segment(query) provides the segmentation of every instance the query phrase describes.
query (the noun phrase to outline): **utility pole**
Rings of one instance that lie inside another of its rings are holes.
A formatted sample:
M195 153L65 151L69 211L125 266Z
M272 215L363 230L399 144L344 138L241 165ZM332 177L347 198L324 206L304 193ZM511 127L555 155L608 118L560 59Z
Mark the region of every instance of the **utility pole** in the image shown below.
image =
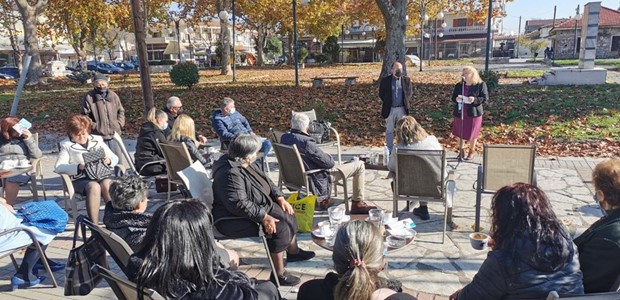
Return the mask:
M520 45L519 43L521 28L521 18L523 17L519 16L519 23L517 39L517 45L516 49L517 53L516 52L516 57L519 58L519 49Z

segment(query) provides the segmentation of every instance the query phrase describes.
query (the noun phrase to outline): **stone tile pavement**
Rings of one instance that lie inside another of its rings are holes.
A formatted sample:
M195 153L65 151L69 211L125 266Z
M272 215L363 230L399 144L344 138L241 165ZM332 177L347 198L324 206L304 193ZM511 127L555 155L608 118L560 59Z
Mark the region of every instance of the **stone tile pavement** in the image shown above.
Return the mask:
M455 171L457 190L454 201L453 218L454 228L448 231L445 243L441 243L443 209L441 205L430 204L431 220L423 221L409 213L405 213L401 218L410 217L417 223L418 236L413 243L397 251L389 253L386 275L401 281L408 292L420 299L447 299L448 295L470 282L486 256L486 251L476 251L470 247L468 237L474 222L475 191L473 187L480 156L472 163L461 163ZM539 186L549 195L556 213L568 226L572 232L580 232L588 227L602 215L592 199L591 171L601 159L582 157L538 157L535 164ZM52 288L49 280L35 288L10 292L10 279L15 271L9 258L0 258L0 299L65 299L62 287ZM236 250L242 258L241 270L253 277L266 280L270 274L263 246L256 241L241 239L221 242L227 247ZM288 264L287 269L301 275L303 281L315 278L321 278L332 269L331 253L313 244L309 233L297 235L302 248L316 251L317 257L309 261ZM386 209L392 210L390 183L386 176L387 172L366 170L366 201ZM53 152L44 157L46 173L45 180L48 198L57 200L63 206L62 187L58 176L53 173L53 164L57 156ZM51 259L64 262L71 247L74 226L70 224L66 231L58 236L49 246L47 252ZM115 299L114 295L106 283L102 282L86 299ZM353 156L381 150L362 147L344 147L343 160L349 160ZM482 228L489 229L489 213L491 194L483 196L482 207ZM165 201L165 193L157 195L153 190L149 210L153 210ZM271 171L270 175L276 183L278 168L275 158L272 154L268 159ZM281 287L281 292L287 299L295 299L297 287ZM61 287L64 280L64 271L54 274ZM324 212L316 212L315 223L327 218ZM30 192L24 188L20 193L20 200L28 199ZM116 272L121 272L110 258L110 268ZM83 201L79 206L85 214ZM328 152L335 153L335 149L329 148ZM455 161L450 161L449 165L455 165ZM22 260L19 253L17 259ZM72 297L82 299L86 297Z

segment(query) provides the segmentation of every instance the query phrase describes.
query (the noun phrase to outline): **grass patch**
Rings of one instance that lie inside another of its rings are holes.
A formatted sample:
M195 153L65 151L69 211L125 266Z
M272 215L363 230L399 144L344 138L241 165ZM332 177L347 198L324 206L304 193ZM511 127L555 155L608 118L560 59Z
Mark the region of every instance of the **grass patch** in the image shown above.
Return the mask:
M14 97L14 94L2 93L0 95L0 102L9 101L9 100L12 101Z
M603 66L607 66L615 68L620 68L620 59L596 59L595 61L595 65ZM562 59L560 60L556 60L554 61L554 65L559 66L578 66L580 60L576 59Z
M526 78L539 77L543 75L544 71L545 70L511 70L506 72L508 78Z

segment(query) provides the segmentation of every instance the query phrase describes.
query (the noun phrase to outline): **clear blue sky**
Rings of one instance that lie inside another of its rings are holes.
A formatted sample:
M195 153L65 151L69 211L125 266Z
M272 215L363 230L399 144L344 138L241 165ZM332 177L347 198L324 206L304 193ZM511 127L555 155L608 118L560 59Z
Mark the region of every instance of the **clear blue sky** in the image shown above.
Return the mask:
M507 16L504 20L504 32L508 34L512 31L516 34L518 33L519 23L519 16L522 16L521 32L523 32L526 20L537 19L553 19L554 6L557 6L556 18L565 18L574 16L577 5L580 5L580 13L583 13L583 8L586 3L596 1L572 0L514 0L514 1L506 4L506 8ZM620 6L620 1L616 0L602 0L600 5L617 10Z

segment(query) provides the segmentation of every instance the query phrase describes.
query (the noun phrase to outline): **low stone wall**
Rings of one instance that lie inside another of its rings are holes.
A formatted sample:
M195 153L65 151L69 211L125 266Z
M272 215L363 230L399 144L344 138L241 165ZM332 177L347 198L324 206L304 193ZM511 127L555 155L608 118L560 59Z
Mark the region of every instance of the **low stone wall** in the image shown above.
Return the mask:
M172 69L173 65L151 65L153 66L149 66L151 74L152 73L157 73L168 72Z

